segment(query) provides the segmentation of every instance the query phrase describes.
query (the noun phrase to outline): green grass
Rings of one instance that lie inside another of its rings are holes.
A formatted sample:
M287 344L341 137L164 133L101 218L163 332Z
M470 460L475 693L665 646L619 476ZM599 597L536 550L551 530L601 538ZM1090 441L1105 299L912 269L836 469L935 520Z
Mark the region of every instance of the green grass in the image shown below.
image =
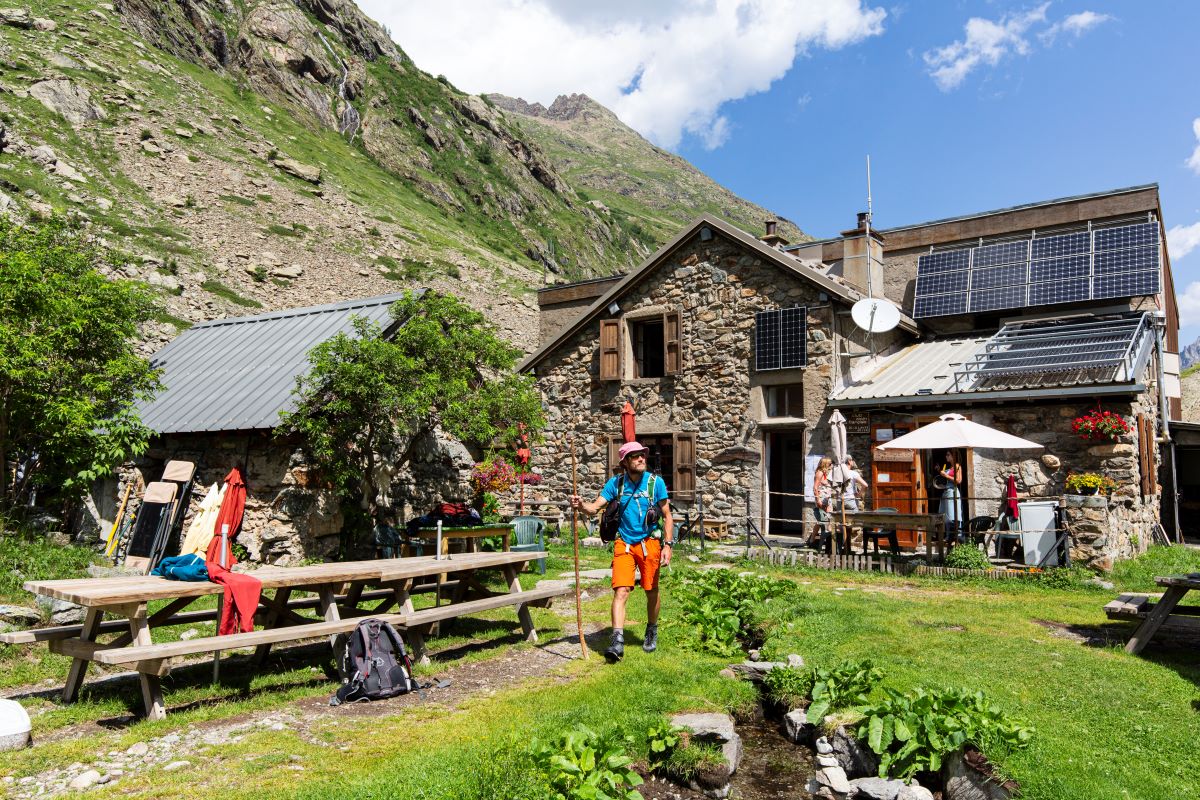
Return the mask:
M1119 562L1115 565L1112 574L1112 580L1119 590L1133 592L1161 592L1162 588L1153 581L1156 576L1175 575L1200 572L1200 550L1181 546L1154 546L1137 559Z
M262 304L256 300L239 295L236 291L216 280L211 279L201 283L201 288L208 292L241 306L256 308L261 308Z
M265 230L266 233L282 236L299 238L303 236L302 232L291 226L287 226L279 224L270 224Z
M219 195L219 199L228 202L248 207L252 207L256 205L256 203L254 199L236 195Z
M165 311L160 310L154 316L155 321L161 323L170 324L180 331L186 330L194 324L190 321L173 315Z
M94 561L95 555L90 549L73 545L58 545L43 536L5 528L0 519L0 602L32 605L32 596L23 589L24 582L32 580L50 580L84 575L86 567Z

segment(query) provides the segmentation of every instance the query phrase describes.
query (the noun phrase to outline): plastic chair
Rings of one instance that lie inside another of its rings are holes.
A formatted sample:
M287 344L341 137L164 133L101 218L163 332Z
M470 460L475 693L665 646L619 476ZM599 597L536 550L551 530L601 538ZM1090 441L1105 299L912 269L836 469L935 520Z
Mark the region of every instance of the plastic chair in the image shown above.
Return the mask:
M518 552L537 552L545 549L544 536L546 524L541 518L530 516L517 516L512 518L513 530L513 541L510 545L510 550ZM538 558L538 572L543 576L546 572L545 558Z
M893 529L874 528L870 530L863 530L863 548L865 554L868 542L872 543L875 556L880 555L879 541L882 537L888 539L888 547L893 556L899 556L898 537L897 531ZM898 513L898 509L893 507L876 508L874 513Z

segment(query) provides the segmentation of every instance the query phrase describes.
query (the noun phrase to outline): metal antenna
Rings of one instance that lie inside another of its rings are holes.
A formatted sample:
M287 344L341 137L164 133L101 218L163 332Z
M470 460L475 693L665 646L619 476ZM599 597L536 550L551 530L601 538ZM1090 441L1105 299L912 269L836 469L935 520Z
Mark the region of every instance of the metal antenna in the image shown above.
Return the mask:
M868 272L867 273L867 282L868 296L873 298L872 273L872 254L870 234L870 229L872 218L872 201L870 167L870 157L867 153L866 160L867 190L868 192L868 209L865 222L866 242L865 240Z

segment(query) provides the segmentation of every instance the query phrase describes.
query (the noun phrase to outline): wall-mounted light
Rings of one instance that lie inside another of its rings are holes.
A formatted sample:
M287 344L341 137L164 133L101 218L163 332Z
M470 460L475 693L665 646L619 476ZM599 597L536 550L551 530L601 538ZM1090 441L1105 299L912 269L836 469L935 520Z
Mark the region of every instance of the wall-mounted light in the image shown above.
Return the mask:
M712 231L709 227L705 226L700 229L700 237L701 241L710 241L713 237Z
M614 301L608 305L607 309L608 313L612 316L616 316L620 314L621 309L618 303Z

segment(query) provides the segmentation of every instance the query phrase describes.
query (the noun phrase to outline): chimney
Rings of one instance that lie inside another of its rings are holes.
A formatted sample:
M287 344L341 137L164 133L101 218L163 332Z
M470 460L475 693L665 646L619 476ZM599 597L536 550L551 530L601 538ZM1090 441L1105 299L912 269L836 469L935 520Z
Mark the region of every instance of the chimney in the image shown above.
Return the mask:
M777 225L777 220L773 219L766 219L765 224L766 234L759 239L769 246L774 247L788 244L789 241L778 235L776 231Z
M873 227L870 231L870 242L867 241L868 212L858 212L857 217L857 228L842 232L843 244L842 273L846 282L860 292L878 297L883 297L883 238Z

